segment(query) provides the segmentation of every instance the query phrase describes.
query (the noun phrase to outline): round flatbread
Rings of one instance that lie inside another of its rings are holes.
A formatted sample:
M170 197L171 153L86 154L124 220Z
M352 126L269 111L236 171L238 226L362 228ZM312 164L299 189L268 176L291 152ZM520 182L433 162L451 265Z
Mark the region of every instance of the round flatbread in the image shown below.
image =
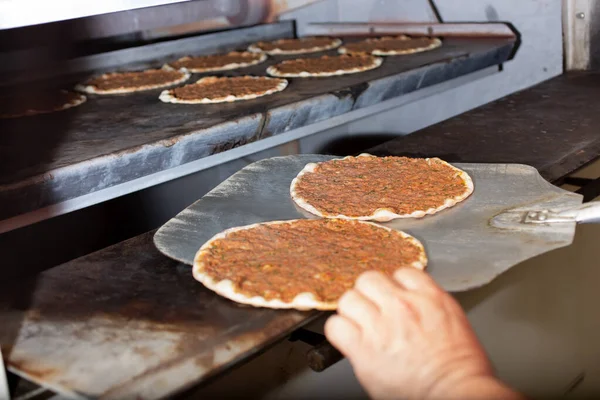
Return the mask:
M193 269L194 278L210 289L222 296L237 302L254 306L283 309L292 308L303 310L313 309L328 310L336 309L338 300L347 290L353 287L356 280L364 271L377 270L391 276L398 268L410 267L422 270L426 267L427 258L422 244L410 235L371 223L329 219L270 222L229 229L215 236L200 248L195 257Z
M365 55L358 55L354 56L346 55L338 56L324 56L317 58L302 58L290 60L286 60L278 64L271 66L267 69L267 73L272 76L281 77L326 77L357 73L378 68L382 63L382 58Z
M215 76L202 78L195 83L172 89L163 91L159 97L161 101L169 103L196 104L207 104L229 102L244 100L249 100L279 92L283 90L287 87L288 83L285 79L251 76L227 77L216 77Z
M305 37L307 38L289 39L284 39L268 42L258 42L253 44L248 47L248 51L253 52L263 52L272 55L287 55L309 53L324 51L337 48L342 44L341 40L336 38L320 37Z
M193 73L200 73L222 71L238 69L258 64L267 60L267 55L263 53L243 52L238 52L234 51L226 54L194 56L186 56L168 64L171 67L175 69L184 69Z
M97 94L118 94L135 92L167 87L185 82L191 75L188 71L182 70L176 70L169 67L162 67L164 68L132 72L120 72L106 73L93 78L81 84L76 86L76 89L83 92Z
M432 50L441 46L443 42L437 38L416 38L405 41L399 41L392 45L388 43L384 43L384 45L377 48L372 51L372 55L383 56L389 56L409 54L417 53Z
M15 96L0 96L0 119L16 118L50 113L68 109L83 104L86 100L86 96L82 94L61 90L41 93L36 92L29 95L23 94Z
M398 36L386 36L378 38L369 38L355 42L347 43L338 49L339 54L372 54L375 49L382 48L395 47L397 42L403 42L411 39L405 35L400 35Z
M453 206L470 196L474 189L473 181L467 173L437 158L377 157L365 154L357 157L349 157L318 163L309 163L292 182L290 190L292 198L298 206L311 213L322 217L358 220L370 220L384 222L399 218L419 218L436 213Z

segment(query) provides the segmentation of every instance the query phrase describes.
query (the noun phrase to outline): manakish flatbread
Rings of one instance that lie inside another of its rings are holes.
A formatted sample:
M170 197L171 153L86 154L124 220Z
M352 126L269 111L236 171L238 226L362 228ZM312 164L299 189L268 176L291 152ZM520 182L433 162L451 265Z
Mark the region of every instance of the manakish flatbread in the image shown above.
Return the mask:
M267 69L267 73L272 76L281 77L325 77L357 73L378 68L383 63L381 58L368 55L358 55L352 56L348 55L330 56L326 55L318 58L302 58L290 60L286 60L278 64L271 66Z
M272 55L287 55L309 53L324 51L337 48L342 44L341 40L336 38L322 37L304 37L306 38L290 39L282 39L270 42L258 42L253 44L248 47L248 51L253 52L263 52Z
M453 206L470 196L474 189L473 181L467 173L437 158L377 157L366 154L355 157L349 157L318 163L308 163L293 181L290 188L291 196L298 206L311 213L322 217L358 220L370 220L384 222L399 218L419 218L436 213Z
M352 288L359 275L370 270L377 270L390 275L399 268L410 267L424 270L428 261L422 243L408 234L368 222L327 219L270 222L228 229L216 235L200 248L194 259L193 277L209 289L231 300L256 307L330 310L336 309L338 300L348 289Z
M184 69L193 73L199 73L221 71L232 70L246 67L258 64L267 60L267 55L263 53L243 52L232 51L226 54L207 55L195 56L186 56L167 64L174 69Z
M339 54L372 54L374 50L375 50L386 45L390 46L394 46L398 42L403 42L411 39L405 35L401 35L397 36L387 36L376 38L368 38L360 41L348 43L338 49Z
M170 67L162 67L164 68L132 72L119 72L107 73L94 77L83 83L76 86L76 90L88 93L99 94L118 94L135 92L161 88L178 84L185 82L191 75L187 70L176 70Z
M221 77L210 76L200 79L195 83L172 89L163 91L159 97L161 101L169 103L194 104L208 104L248 100L272 94L283 90L288 86L288 81L284 79L255 76Z
M34 93L30 95L24 94L13 96L0 96L0 119L16 118L50 113L67 109L81 105L86 101L86 96L82 94L61 90L52 92Z

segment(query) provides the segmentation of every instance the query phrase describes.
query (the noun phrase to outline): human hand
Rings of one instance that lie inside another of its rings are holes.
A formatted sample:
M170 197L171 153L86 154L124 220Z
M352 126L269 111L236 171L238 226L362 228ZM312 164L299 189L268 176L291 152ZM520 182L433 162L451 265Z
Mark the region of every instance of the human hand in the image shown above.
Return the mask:
M338 304L338 314L330 317L325 326L325 332L328 339L351 363L358 379L370 396L375 399L410 399L489 398L493 397L506 398L518 396L493 378L492 368L463 311L454 298L441 289L426 273L412 268L398 269L392 280L380 272L368 272L359 277L354 288L343 295Z

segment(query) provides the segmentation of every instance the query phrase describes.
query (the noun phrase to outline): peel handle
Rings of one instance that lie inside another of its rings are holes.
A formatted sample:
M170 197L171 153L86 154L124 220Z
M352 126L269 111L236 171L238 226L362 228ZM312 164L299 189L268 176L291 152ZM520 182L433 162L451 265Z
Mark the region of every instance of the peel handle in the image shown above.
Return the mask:
M580 223L600 223L600 201L596 201L592 202L586 203L580 206L564 211L560 212L559 215L562 216L575 218L576 221Z

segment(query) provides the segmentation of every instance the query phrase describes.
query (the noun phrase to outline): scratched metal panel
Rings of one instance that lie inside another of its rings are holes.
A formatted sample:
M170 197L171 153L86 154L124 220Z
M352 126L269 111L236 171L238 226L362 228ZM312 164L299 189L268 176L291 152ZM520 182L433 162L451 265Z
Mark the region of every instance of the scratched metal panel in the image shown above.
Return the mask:
M575 230L575 224L562 224L558 226L547 227L501 229L492 225L491 220L503 211L521 206L540 207L574 206L581 203L582 197L553 186L542 178L534 168L517 164L455 164L470 174L475 184L475 193L459 205L433 216L417 219L398 220L383 224L392 228L407 231L423 242L429 259L428 272L447 290L455 292L464 291L485 285L502 273L520 262L553 249L571 244ZM228 228L261 222L316 217L298 208L291 199L289 189L291 181L307 163L323 161L334 157L315 155L301 155L272 158L254 163L234 175L160 228L155 235L154 242L162 254L191 265L199 247L214 235Z
M256 140L275 135L360 108L505 61L514 47L513 40L447 39L441 48L428 52L387 59L380 68L362 73L328 79L293 79L284 92L250 101L217 105L182 105L166 104L157 100L158 90L123 96L90 96L88 102L79 107L63 112L35 117L0 121L0 129L7 144L0 147L0 159L5 165L0 176L0 219L70 199L230 149ZM279 60L275 58L266 63L238 71L230 71L226 75L247 74L264 74L265 67ZM46 146L37 146L33 149L27 144L40 140L41 135L44 142L61 142L52 154L39 154ZM40 131L41 127L56 126L63 128L57 131ZM199 142L197 146L176 146L183 141Z
M73 397L110 398L160 398L200 382L278 340L318 314L249 308L236 305L205 289L192 278L190 268L161 255L152 244L151 232L44 272L34 280L0 289L0 344L10 370L41 385Z

